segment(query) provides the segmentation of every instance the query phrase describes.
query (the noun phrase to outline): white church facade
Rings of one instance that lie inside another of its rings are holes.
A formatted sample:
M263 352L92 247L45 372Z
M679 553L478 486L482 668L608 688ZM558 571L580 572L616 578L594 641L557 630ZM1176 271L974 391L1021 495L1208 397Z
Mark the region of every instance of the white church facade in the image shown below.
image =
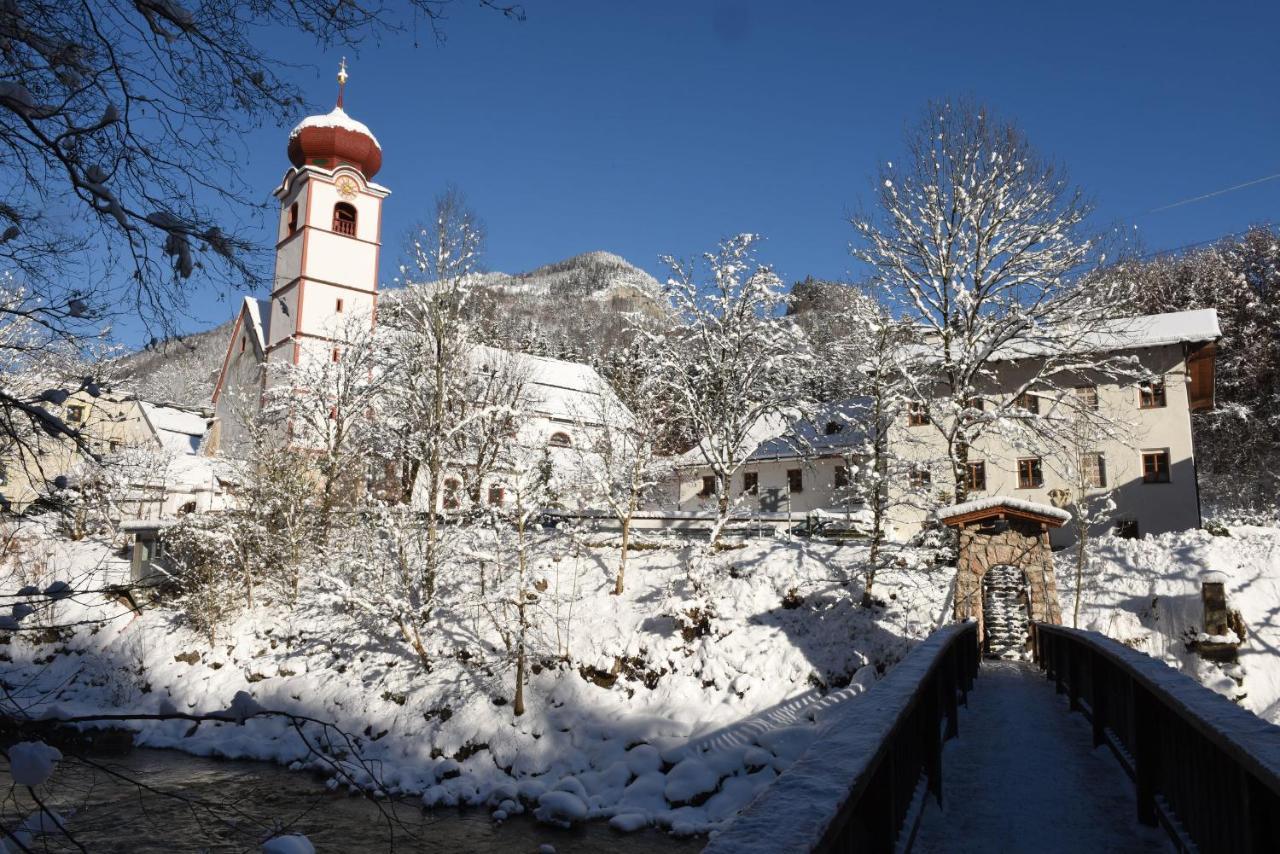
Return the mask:
M246 425L260 410L269 385L289 368L311 360L339 359L347 337L365 323L372 329L378 316L378 273L382 242L382 204L391 191L372 180L382 165L382 148L368 127L348 116L343 107L346 67L339 74L339 98L333 112L304 119L290 134L287 152L292 164L273 194L280 204L272 291L268 299L245 297L237 314L213 395L215 418L210 447L227 456L244 457L249 439ZM472 360L474 370L486 370L499 358L524 377L525 418L515 442L525 450L543 447L561 472L583 464L599 426L593 416L602 409L593 402L598 395L613 395L606 381L589 365L477 346ZM503 472L495 471L478 490L482 501L503 504L507 494ZM439 510L453 509L464 478L446 474ZM418 483L413 490L415 503L427 492Z

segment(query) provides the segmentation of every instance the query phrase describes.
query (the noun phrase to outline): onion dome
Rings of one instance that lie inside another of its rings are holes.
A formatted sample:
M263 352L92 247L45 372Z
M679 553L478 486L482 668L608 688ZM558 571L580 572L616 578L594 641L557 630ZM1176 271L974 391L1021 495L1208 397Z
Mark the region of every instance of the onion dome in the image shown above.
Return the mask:
M343 93L348 76L344 59L338 75L339 89L337 104L329 114L310 116L302 120L291 132L288 144L288 155L294 166L313 165L331 169L343 164L349 164L360 170L366 179L371 179L381 167L382 154L380 145L366 125L349 117L343 109Z

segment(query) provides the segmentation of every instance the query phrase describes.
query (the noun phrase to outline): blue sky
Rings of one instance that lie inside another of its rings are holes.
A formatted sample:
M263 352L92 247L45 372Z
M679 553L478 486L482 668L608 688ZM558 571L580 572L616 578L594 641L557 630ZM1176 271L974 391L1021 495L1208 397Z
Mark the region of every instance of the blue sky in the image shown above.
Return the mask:
M528 20L517 24L460 2L441 48L420 28L418 47L407 35L358 48L322 50L290 34L276 34L282 60L299 64L298 77L314 101L328 110L335 92L334 71L344 53L350 66L347 111L371 127L385 150L379 181L394 191L386 203L382 281L392 278L404 235L448 183L459 186L489 227L488 268L514 273L592 249L609 249L661 277L660 254L691 255L740 230L765 234L764 256L786 279L851 277L849 212L868 205L879 162L900 156L902 132L932 97L969 96L1018 121L1041 151L1063 163L1098 206L1095 224L1135 224L1147 251L1164 250L1277 219L1280 179L1159 212L1153 209L1280 172L1280 55L1273 43L1280 26L1280 3L882 3L793 0L786 2L606 2L586 0L524 0ZM265 128L248 141L245 175L268 195L286 169L286 128ZM193 299L187 331L205 329L229 317L236 296L203 291Z

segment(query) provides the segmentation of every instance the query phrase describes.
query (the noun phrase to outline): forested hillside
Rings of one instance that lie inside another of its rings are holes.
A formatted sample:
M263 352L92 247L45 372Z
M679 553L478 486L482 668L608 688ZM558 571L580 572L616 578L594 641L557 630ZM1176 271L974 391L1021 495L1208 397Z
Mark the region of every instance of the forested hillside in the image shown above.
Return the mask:
M510 349L583 361L602 360L629 340L627 329L634 320L663 318L665 314L661 285L650 275L617 255L597 250L514 275L496 272L483 274L483 286L476 290L470 308L485 343ZM118 366L120 381L145 398L193 406L208 405L233 321L230 309L226 322L210 330L163 342L122 358ZM382 299L396 300L397 290L387 290Z

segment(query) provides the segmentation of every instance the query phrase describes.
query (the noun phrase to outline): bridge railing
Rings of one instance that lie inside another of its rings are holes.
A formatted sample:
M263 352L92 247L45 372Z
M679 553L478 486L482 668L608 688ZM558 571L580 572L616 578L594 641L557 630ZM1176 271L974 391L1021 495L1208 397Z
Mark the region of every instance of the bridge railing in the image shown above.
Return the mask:
M1071 707L1091 719L1094 745L1108 744L1135 782L1139 820L1150 825L1163 825L1181 850L1209 853L1275 851L1280 843L1280 730L1167 665L1096 633L1036 623L1033 628L1036 660L1061 693L1067 693Z
M871 689L834 710L807 751L704 848L704 854L781 854L807 852L893 852L900 836L914 832L907 819L917 820L927 791L941 802L942 742L958 734L958 704L965 699L978 672L979 658L976 623L968 622L941 628L916 647Z

